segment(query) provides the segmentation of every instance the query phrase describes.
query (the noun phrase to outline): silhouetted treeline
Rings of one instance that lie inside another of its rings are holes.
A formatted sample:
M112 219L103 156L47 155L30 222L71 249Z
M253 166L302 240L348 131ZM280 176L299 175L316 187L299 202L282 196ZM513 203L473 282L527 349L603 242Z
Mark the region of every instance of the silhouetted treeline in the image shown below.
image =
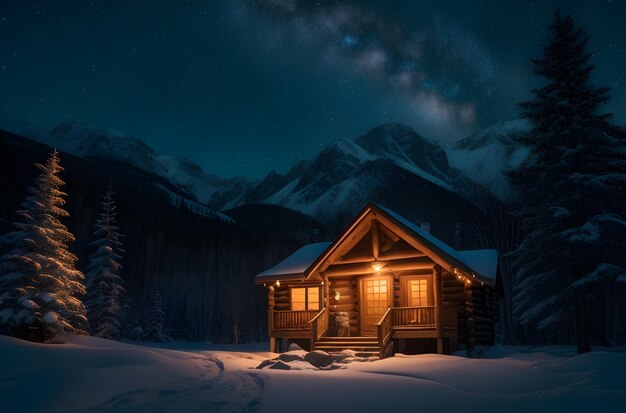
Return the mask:
M98 214L99 200L110 182L115 186L119 225L125 237L125 250L123 275L127 291L126 320L127 327L144 318L149 309L155 290L161 291L168 318L168 327L171 337L192 340L208 340L224 342L259 340L266 336L267 316L265 290L254 284L254 275L277 262L306 242L312 229L321 227L313 219L281 207L252 205L232 211L236 224L195 214L184 207L176 207L169 202L169 195L157 186L182 194L166 181L125 164L99 159L83 159L62 153L61 157L65 170L61 177L68 183L64 190L69 194L67 206L70 217L64 221L78 239L70 248L79 257L78 268L85 270L91 249L88 243L93 240L93 223ZM7 232L34 176L39 172L32 164L45 161L50 148L0 130L0 232Z

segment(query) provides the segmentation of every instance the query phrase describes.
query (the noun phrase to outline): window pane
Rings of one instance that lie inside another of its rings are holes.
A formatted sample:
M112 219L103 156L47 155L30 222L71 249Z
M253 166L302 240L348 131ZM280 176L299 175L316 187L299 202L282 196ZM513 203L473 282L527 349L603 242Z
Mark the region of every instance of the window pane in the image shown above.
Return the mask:
M414 280L408 280L408 293L407 291L408 299L408 306L428 306L428 280L424 279L416 279Z
M311 287L307 289L308 295L308 309L311 310L319 310L319 288L317 287Z
M292 310L306 310L306 288L291 288L291 296L292 302L291 304Z

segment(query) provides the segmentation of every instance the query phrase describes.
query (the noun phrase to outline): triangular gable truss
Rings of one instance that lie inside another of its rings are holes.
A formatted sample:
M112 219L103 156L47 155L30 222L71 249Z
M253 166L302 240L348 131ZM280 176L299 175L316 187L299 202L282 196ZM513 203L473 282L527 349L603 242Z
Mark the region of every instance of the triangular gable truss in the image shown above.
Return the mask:
M445 270L464 273L469 279L480 282L493 282L477 273L462 262L450 255L403 223L392 216L375 204L369 203L341 235L305 272L306 279L321 279L321 275L347 275L361 270L365 272L372 270L368 266L375 261L383 263L393 260L395 268L385 268L389 270L396 270L424 268L438 264Z

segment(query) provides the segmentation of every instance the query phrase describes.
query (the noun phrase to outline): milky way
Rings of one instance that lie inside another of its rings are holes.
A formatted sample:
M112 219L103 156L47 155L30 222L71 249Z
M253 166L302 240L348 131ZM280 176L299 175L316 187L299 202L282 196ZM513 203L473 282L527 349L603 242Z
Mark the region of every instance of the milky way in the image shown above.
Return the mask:
M440 132L457 134L475 127L477 122L477 105L489 106L489 100L493 97L494 67L494 58L475 38L436 16L420 28L390 18L386 13L378 11L362 2L316 2L281 0L249 2L286 31L285 35L297 37L312 46L316 46L321 59L329 65L347 65L354 70L369 74L373 81L381 82L401 99L404 105L409 106L426 129L436 129Z
M353 138L384 122L402 122L427 138L449 145L466 135L494 123L519 118L517 103L529 97L529 90L542 82L532 71L531 58L539 55L551 15L558 6L591 34L590 46L596 67L593 81L612 88L612 98L605 110L616 112L616 123L626 123L626 24L626 1L522 0L450 0L430 1L408 0L202 0L181 2L169 0L101 0L66 2L55 0L24 1L0 0L0 119L15 118L52 125L71 120L85 121L99 127L113 128L142 139L160 153L189 157L207 171L228 177L240 174L260 178L273 169L283 173L301 160L316 156L328 143L338 138Z

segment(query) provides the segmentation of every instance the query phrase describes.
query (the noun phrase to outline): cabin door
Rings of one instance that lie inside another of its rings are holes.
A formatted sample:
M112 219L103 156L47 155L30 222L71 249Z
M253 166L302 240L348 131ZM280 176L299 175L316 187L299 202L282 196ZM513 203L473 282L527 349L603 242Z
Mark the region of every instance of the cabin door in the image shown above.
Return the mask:
M370 277L362 280L360 285L361 309L361 334L365 336L377 334L377 324L387 310L391 305L392 293L392 277Z

